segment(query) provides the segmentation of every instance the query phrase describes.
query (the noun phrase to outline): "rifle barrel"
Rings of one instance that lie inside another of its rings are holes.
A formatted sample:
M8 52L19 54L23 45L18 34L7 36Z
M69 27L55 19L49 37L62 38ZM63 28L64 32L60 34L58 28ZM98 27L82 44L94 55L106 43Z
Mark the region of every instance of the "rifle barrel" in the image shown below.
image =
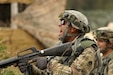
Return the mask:
M13 57L5 60L0 61L0 68L5 68L14 64L19 60L17 57Z

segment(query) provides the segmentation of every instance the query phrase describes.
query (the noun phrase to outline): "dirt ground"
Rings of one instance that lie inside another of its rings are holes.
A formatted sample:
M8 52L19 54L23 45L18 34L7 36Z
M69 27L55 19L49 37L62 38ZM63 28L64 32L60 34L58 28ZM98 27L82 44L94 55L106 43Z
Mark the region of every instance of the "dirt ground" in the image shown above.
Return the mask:
M28 33L25 31L21 29L14 29L4 28L0 28L0 39L3 39L1 40L4 47L5 45L7 49L3 50L5 51L0 52L0 60L1 60L15 56L16 56L17 52L20 52L18 51L23 50L30 47L36 47L38 49L44 49L44 48L43 44L42 46L41 43ZM15 75L21 75L21 74L18 69L19 68L10 67L9 66L8 71L9 69L15 71Z

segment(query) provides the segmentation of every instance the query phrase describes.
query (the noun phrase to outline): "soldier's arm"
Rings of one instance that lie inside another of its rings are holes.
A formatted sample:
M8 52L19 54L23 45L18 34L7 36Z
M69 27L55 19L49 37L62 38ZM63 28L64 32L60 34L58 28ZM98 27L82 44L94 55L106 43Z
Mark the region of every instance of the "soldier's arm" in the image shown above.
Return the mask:
M32 63L32 75L45 75L45 70L47 67L47 57L38 57L35 59L31 61L37 61L34 63Z
M113 75L113 58L108 65L108 75Z
M59 61L56 60L51 60L49 64L49 68L52 72L53 74L62 75L60 74L65 75L88 75L90 72L94 67L94 62L96 53L94 49L91 47L90 48L86 48L82 54L80 55L78 55L80 56L76 58L78 59L75 59L71 65L71 66L64 65L57 62Z
M34 65L32 65L32 75L45 75L44 70L41 70Z
M90 71L94 68L95 58L96 60L95 56L96 58L96 53L94 49L95 48L89 47L91 48L86 48L82 54L74 61L73 62L71 66L71 67L73 74L80 75L89 75Z
M51 60L48 64L48 69L51 71L52 75L72 75L71 67L64 65L60 63L59 62L59 58L61 57L54 57L56 58L52 59Z

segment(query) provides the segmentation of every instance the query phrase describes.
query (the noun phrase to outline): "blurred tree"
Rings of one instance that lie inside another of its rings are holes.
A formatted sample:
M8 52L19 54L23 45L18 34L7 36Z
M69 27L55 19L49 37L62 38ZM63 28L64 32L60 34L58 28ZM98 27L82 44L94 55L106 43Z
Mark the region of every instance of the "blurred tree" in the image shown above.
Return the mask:
M75 10L80 9L84 7L84 0L67 0L66 9L77 9Z
M112 15L113 11L112 8L113 10L113 3L112 5L113 1L113 0L67 0L66 8L64 9L73 9L78 10L85 14L87 17L90 23L91 29L93 30L99 27L104 26L105 26L106 23L110 21L113 21L113 13Z
M71 9L82 10L80 9L85 10L92 10L97 9L100 10L98 9L107 10L112 10L113 6L112 2L113 4L113 0L93 0L95 1L89 0L67 0L66 10L67 9Z

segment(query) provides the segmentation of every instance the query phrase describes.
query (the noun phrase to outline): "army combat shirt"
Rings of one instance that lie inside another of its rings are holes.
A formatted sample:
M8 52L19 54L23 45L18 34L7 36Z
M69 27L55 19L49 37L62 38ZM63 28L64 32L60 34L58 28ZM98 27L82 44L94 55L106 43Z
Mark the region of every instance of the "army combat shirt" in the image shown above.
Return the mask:
M75 59L74 59L70 65L63 64L59 62L60 60L66 58L64 57L59 57L57 56L52 59L48 62L47 69L48 70L49 70L51 74L49 75L89 75L90 71L94 68L95 64L96 54L97 51L94 49L96 48L94 48L89 44L87 42L88 40L82 43L86 44L84 45L86 46L82 53ZM37 67L33 68L33 75L47 75L47 73L43 73L46 71L42 71L38 69L35 68ZM77 43L76 42L78 41L75 41L79 39L77 38L74 40L75 44L73 45L72 46L73 51L76 50L77 47L75 47L81 45L81 42Z

